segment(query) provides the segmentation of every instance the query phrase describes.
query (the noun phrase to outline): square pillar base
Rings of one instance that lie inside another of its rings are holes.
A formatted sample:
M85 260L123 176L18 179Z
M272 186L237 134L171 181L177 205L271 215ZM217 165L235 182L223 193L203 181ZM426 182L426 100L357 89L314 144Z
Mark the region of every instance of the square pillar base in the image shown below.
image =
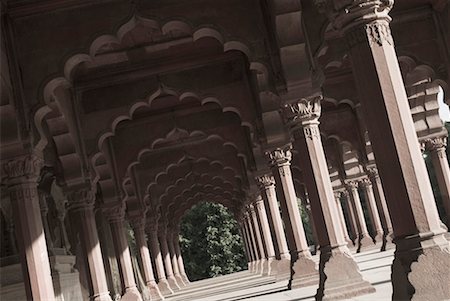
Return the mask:
M313 285L317 285L319 282L319 274L315 267L315 262L309 257L301 256L293 263L292 268L291 280L289 284L289 288L292 289L309 286Z

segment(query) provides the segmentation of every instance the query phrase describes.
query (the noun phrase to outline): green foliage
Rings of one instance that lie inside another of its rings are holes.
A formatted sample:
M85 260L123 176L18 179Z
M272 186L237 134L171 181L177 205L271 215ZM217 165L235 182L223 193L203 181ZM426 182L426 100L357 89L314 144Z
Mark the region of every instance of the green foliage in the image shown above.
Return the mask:
M180 242L187 275L192 280L197 280L240 271L247 268L243 245L238 229L237 223L233 217L225 207L219 204L209 203L200 203L192 208L183 219L181 226Z
M312 221L310 221L308 213L305 208L302 204L302 200L299 198L297 198L297 202L298 206L301 216L305 233L307 241L310 246L315 244L314 240L314 236L312 231L312 227L311 225Z

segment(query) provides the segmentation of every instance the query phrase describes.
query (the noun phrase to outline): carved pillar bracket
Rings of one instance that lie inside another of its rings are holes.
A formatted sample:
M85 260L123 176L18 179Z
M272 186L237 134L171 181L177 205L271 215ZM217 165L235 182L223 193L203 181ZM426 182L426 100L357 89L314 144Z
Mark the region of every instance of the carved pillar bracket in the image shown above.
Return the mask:
M320 103L323 98L322 94L317 94L306 98L302 98L292 103L284 105L290 110L285 110L284 114L287 124L291 126L291 129L295 129L299 127L303 127L304 136L308 139L314 139L312 138L320 139L320 131L318 127L319 123L319 119L321 115L321 105Z

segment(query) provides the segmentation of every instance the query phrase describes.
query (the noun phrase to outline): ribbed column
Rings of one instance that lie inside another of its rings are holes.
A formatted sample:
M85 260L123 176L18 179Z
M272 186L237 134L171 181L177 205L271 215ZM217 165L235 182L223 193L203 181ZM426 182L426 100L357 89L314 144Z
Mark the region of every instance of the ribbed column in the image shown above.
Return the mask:
M264 275L268 275L268 268L267 257L265 253L265 250L262 239L254 206L252 205L254 204L249 204L249 211L250 213L249 222L252 229L256 244L257 249L258 247L258 252L260 255L259 259L260 261L260 273Z
M190 282L187 275L185 271L185 267L180 247L179 238L179 234L180 230L179 229L179 225L177 225L173 233L173 239L174 249L176 256L180 273L184 283L186 284L190 283Z
M266 254L268 265L267 275L276 275L276 265L275 254L272 237L269 225L265 208L262 197L258 196L255 202L255 206L258 219L263 240L264 240L266 248Z
M166 278L170 285L171 289L175 291L180 289L180 287L177 282L174 275L173 270L172 263L168 247L167 240L167 229L165 225L160 225L158 229L158 235L160 246L161 253L166 273Z
M132 225L136 242L136 247L138 251L142 265L143 274L146 285L149 290L150 294L152 300L163 300L164 298L161 293L158 287L154 276L150 254L147 243L145 232L145 216L141 216L143 217L138 217L131 220L131 225Z
M121 300L128 301L142 301L142 296L137 288L129 248L124 226L125 210L124 206L116 207L102 209L109 222L117 259L119 264L120 274L123 286L123 294Z
M251 264L251 271L255 273L259 273L261 272L260 267L260 256L255 237L254 238L253 228L251 225L251 216L250 214L247 210L244 215L244 221L246 225L247 235L250 244L250 248L254 251L252 252L253 256L253 260Z
M367 178L365 178L360 181L360 185L364 191L367 203L369 208L370 218L374 229L374 233L373 240L377 243L382 243L383 231L380 218L378 212L373 187L371 181Z
M445 219L446 225L450 230L450 170L447 155L446 156L447 137L441 137L427 140L425 144L426 149L429 153L431 157L439 189L446 214Z
M290 150L292 146L288 146L284 148L279 148L267 153L277 187L277 199L285 205L280 207L285 209L283 216L287 235L292 237L294 244L290 246L291 260L293 262L292 267L291 280L290 285L292 288L310 285L318 283L318 274L308 246L298 206L297 198L293 182L290 166L292 155Z
M368 232L367 226L364 215L358 191L358 187L359 185L358 181L347 181L346 185L354 210L353 212L355 216L357 223L358 228L357 249L357 253L374 245L373 241Z
M111 298L108 289L106 277L98 234L95 218L94 209L94 193L88 188L84 188L68 193L69 209L74 220L79 221L78 225L80 229L80 238L88 264L89 268L93 293L91 298L95 301L111 301Z
M170 227L167 230L167 244L169 249L170 257L172 262L172 266L174 274L175 280L176 278L177 283L180 287L182 286L186 286L180 272L176 253L175 252L174 242L173 235L173 231Z
M155 264L156 272L158 276L158 285L160 292L164 295L169 295L174 293L169 284L166 278L163 261L160 248L158 238L157 227L157 222L153 221L149 221L151 222L147 225L147 231L151 254Z
M248 268L250 272L255 272L255 264L256 260L254 251L252 243L250 237L249 238L248 224L246 220L247 216L246 218L247 212L243 214L242 226L242 230L244 241L248 250L249 259L248 264Z
M6 182L11 202L15 223L16 236L18 237L19 251L21 259L23 275L27 299L32 300L54 300L55 298L51 274L45 235L42 221L37 188L37 183L42 165L42 160L36 156L32 155L17 157L3 164L3 170L6 175Z
M341 196L342 192L338 191L334 191L334 195L337 207L338 213L340 218L340 222L344 236L345 240L346 240L348 245L352 245L353 243L350 238L348 232L346 224L345 219L343 212L341 201Z

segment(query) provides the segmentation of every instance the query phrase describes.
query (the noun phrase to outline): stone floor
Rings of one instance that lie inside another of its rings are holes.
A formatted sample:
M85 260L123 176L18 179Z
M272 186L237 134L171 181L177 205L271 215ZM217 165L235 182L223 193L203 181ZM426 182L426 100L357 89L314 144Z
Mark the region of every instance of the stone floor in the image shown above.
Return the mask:
M225 300L229 301L236 300L279 301L313 300L317 287L313 286L291 290L287 290L287 281L279 282L275 282L273 277L264 277L251 274L247 271L241 272L209 279L193 282L189 285L166 299L171 301L180 300L212 301ZM376 289L374 293L351 299L364 301L375 300L391 300L392 288L390 281L391 266L394 250L391 249L381 253L376 249L357 254L353 254L362 272L364 279L373 284ZM316 263L320 259L315 256Z

